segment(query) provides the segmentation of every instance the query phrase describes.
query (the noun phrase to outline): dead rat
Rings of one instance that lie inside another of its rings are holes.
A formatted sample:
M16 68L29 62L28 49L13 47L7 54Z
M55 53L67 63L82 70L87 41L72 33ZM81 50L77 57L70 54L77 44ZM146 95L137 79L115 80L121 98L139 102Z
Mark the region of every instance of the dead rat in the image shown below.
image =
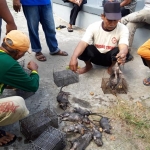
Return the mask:
M122 88L122 84L123 74L121 70L120 69L118 62L113 62L114 66L112 68L109 80L108 84L111 89L114 90L118 87L118 88Z
M68 121L82 123L83 122L89 124L90 122L89 118L86 116L81 115L81 114L69 112L65 112L59 115L60 116L62 121Z
M111 132L110 131L112 127L110 126L109 121L110 123L109 118L106 117L102 117L99 122L100 126L102 127L103 131L109 134L111 134Z
M82 136L85 132L86 130L87 132L88 128L82 124L74 124L69 126L68 126L64 128L64 132L77 132L81 134Z
M62 91L62 88L64 87L61 87L60 91L57 96L57 101L59 104L60 108L63 108L61 109L66 110L70 103L68 100L68 95L71 95L69 94L71 93Z
M102 138L102 134L96 126L93 126L92 130L93 132L93 137L94 141L97 146L102 146L103 144Z
M98 113L94 113L86 109L82 109L81 107L75 107L73 110L73 112L78 113L84 116L95 115L102 116Z
M88 132L83 135L72 141L71 140L72 146L70 150L85 150L87 146L88 146L92 139L92 133L90 132Z

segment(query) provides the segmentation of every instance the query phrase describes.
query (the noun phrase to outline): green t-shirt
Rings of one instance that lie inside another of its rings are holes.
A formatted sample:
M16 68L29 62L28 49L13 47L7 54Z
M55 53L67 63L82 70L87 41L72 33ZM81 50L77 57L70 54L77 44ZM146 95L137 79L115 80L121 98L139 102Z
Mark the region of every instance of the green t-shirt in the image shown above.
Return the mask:
M20 89L26 91L33 92L37 91L37 90L39 86L39 75L35 72L34 71L29 75L23 70L19 63L6 53L4 51L0 50L0 95L3 92L4 88L8 85L12 87Z

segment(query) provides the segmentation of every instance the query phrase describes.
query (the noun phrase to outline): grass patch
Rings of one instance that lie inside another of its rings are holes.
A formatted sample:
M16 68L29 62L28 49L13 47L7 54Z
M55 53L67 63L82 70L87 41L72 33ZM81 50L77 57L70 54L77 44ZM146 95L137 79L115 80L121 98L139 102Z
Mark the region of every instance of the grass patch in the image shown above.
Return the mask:
M131 134L133 139L140 138L143 143L144 145L144 143L149 145L150 141L150 108L146 108L141 102L136 102L130 101L132 102L122 100L118 100L117 104L115 104L109 108L108 114L123 122L125 128L129 130Z

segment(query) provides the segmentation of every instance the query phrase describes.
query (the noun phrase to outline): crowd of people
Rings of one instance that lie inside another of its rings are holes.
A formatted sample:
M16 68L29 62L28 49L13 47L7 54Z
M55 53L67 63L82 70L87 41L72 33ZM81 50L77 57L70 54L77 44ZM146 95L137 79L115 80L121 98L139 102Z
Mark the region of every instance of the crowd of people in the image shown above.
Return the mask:
M68 56L67 52L63 51L58 47L58 43L56 38L55 25L53 16L51 3L50 0L37 0L31 1L21 0L13 0L13 7L16 12L20 12L22 6L24 15L26 19L29 33L29 37L22 32L18 30L16 25L7 5L6 0L0 0L0 27L2 19L6 22L6 34L0 47L0 67L1 71L0 76L0 94L2 94L4 89L9 88L15 88L31 92L35 92L38 90L39 84L38 65L32 61L28 62L27 68L32 71L30 75L27 74L19 64L17 60L24 56L24 55L29 49L31 42L31 48L35 55L36 59L40 61L46 61L46 58L43 54L38 31L39 23L41 23L49 50L51 55ZM110 73L114 61L118 61L119 64L123 64L133 59L133 58L130 54L134 35L137 28L142 26L145 24L150 24L150 0L145 0L145 5L143 9L137 12L134 12L136 4L136 0L130 0L112 1L113 0L104 2L104 10L101 16L101 20L88 26L83 37L75 49L70 59L69 67L71 70L81 74L85 73L92 69L92 64L100 65L108 67L108 73ZM13 123L27 116L29 112L22 97L16 96L0 98L0 126L5 126ZM145 66L150 67L150 39L137 50L142 59ZM72 32L78 14L82 7L87 1L83 0L80 6L76 4L73 4L73 8L70 15L70 20L68 28L68 32ZM7 146L13 143L16 139L16 135L4 131L0 129L0 146ZM78 59L85 62L85 67L81 68L78 68ZM150 77L143 80L143 85L150 86Z

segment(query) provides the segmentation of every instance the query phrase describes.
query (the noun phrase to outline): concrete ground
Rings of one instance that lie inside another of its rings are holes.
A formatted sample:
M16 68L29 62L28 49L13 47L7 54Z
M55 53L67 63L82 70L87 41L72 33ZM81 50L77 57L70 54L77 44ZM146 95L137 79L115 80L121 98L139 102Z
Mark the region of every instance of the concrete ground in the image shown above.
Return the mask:
M47 62L40 62L35 59L34 53L30 54L26 54L24 57L26 63L31 60L35 61L39 65L40 86L36 94L25 100L27 106L31 114L32 114L41 110L50 104L50 106L56 109L57 113L64 112L59 109L56 101L56 97L60 89L55 84L53 81L53 70L64 70L68 65L73 51L83 35L85 31L79 28L75 27L74 32L68 33L66 28L56 31L57 35L57 39L59 44L59 48L68 52L69 56L65 57L61 56L53 56L49 55L49 52L41 26L40 27L39 31L42 47L42 51L47 58ZM87 73L79 76L79 83L77 83L64 87L64 91L71 93L69 100L73 106L81 106L95 111L102 107L107 107L111 105L111 102L116 102L116 97L111 94L104 94L101 88L101 84L102 78L106 78L109 77L106 71L107 68L99 66L94 65L93 69ZM119 94L118 97L128 101L132 100L135 101L145 101L146 105L150 107L150 101L148 100L150 97L149 87L143 85L142 80L150 74L149 69L144 66L141 59L136 52L137 50L133 48L131 53L132 53L134 57L134 61L130 62L126 64L122 67L122 71L128 84L128 94ZM105 150L126 150L128 149L133 150L137 150L137 147L134 147L134 144L129 141L123 142L119 137L114 141L109 141L109 135L105 135L103 138L104 143L103 147L99 148L92 142L88 147L87 150L96 150L100 149ZM13 133L22 138L9 147L4 148L0 148L2 150L27 150L29 145L24 143L24 138L20 131L19 126L19 122L2 128ZM27 34L28 32L25 19L23 15L22 11L18 14L12 11L14 18L19 30L21 30ZM61 25L67 25L67 23L62 20L54 14L55 22L56 26ZM8 96L15 94L11 91L6 90L0 98ZM5 24L3 24L2 31L2 37L5 33ZM79 60L79 66L82 67L85 65ZM89 94L93 91L93 95Z

